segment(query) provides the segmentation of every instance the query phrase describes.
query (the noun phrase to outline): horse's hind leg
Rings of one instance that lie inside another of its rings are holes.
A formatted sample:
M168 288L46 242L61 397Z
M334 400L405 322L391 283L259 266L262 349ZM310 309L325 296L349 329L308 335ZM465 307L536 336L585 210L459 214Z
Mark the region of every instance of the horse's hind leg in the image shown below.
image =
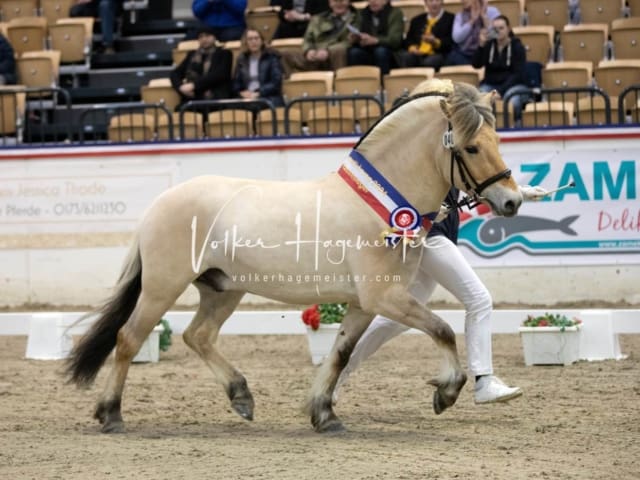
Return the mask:
M364 312L354 307L350 306L349 310L343 321L331 352L318 371L313 384L306 407L306 411L310 415L312 424L317 432L332 432L345 430L343 424L333 411L332 402L332 395L340 374L347 364L356 344L372 320L374 316Z
M121 403L124 386L130 363L139 350L143 342L160 320L162 316L173 304L178 297L180 292L174 292L174 296L169 295L169 292L162 292L167 295L156 295L152 297L145 293L143 289L130 318L118 332L115 356L115 362L109 375L106 386L98 402L94 415L103 426L102 433L115 433L124 431L124 425L121 414Z
M200 293L200 304L197 312L190 324L183 334L184 342L200 356L213 373L215 378L224 388L231 402L232 408L244 419L253 420L254 401L244 376L229 363L219 352L216 346L219 331L224 322L233 312L244 295L244 292L219 292L204 282L196 282L195 285Z

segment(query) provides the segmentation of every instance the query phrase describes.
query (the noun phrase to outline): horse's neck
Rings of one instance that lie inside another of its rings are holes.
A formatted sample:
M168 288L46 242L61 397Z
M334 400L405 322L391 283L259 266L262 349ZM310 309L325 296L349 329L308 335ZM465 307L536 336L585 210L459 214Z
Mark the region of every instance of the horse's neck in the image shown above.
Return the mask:
M365 140L358 149L381 174L418 210L423 213L437 210L449 189L448 172L444 165L449 161L449 153L442 148L442 135L446 130L447 123L444 118L431 110L430 114L422 113L411 118L411 122L403 122L403 127L394 129L392 134L377 135Z

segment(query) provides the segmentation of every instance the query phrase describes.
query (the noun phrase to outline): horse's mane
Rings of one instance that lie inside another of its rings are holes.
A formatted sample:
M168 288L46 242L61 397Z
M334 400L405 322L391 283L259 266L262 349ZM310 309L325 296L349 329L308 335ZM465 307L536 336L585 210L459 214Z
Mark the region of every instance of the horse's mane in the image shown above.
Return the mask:
M485 122L493 128L495 124L495 118L490 105L484 101L481 93L473 86L463 83L456 83L446 80L433 78L425 81L416 86L409 96L396 103L392 109L387 112L363 135L354 148L358 147L364 139L369 137L373 140L387 137L400 123L409 121L402 115L391 115L416 100L424 97L439 96L447 100L447 109L449 113L449 118L454 134L454 142L456 147L464 146L470 142L477 132L481 122Z

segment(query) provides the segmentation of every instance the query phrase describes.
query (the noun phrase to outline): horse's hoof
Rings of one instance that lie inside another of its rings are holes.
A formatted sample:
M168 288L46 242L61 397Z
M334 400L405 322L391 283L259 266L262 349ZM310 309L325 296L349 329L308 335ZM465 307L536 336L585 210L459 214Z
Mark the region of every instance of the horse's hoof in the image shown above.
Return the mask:
M102 428L101 431L103 433L125 433L124 423L120 421L116 421L118 422L113 422L105 423Z
M439 415L440 414L450 405L447 405L443 398L440 394L438 390L436 390L433 395L433 407L435 414Z
M231 405L234 410L244 419L249 421L253 421L253 404L245 401L234 401Z
M340 420L336 419L328 421L321 425L318 425L315 429L317 433L329 433L327 434L335 433L339 433L346 432L346 429Z

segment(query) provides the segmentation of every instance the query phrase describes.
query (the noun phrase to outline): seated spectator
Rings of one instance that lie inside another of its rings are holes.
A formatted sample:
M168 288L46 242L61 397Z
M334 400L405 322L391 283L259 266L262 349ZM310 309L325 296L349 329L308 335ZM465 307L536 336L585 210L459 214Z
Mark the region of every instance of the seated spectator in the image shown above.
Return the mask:
M211 28L218 41L225 42L240 39L245 28L245 11L247 7L247 0L193 0L192 5L192 11L195 17L203 23Z
M488 5L488 0L462 0L463 9L455 15L452 33L454 44L452 51L449 54L445 63L447 65L458 65L471 64L474 54L478 47L479 43L479 38L481 30L487 31L491 25L491 21L500 14L499 10L495 7Z
M204 25L199 28L197 34L199 43L199 47L196 51L190 52L180 64L171 73L171 82L174 88L181 96L183 102L191 100L225 99L231 97L231 83L232 53L216 45L216 38L211 27Z
M262 34L257 30L248 28L242 36L242 50L237 60L233 81L233 91L234 95L250 100L258 98L268 100L275 106L284 106L284 101L282 95L283 70L278 53L266 47Z
M400 67L432 67L437 71L445 62L446 57L453 45L452 33L454 18L453 14L443 9L443 0L424 0L428 12L416 16L411 20L405 41L405 50L400 52L399 59Z
M284 52L283 61L287 78L294 71L327 70L334 70L346 66L346 51L349 44L348 38L349 32L347 25L353 24L357 17L357 12L350 4L349 0L329 0L329 10L312 17L305 32L302 52Z
M0 85L12 85L17 83L15 56L14 51L10 43L7 38L0 34Z
M493 20L492 28L489 32L481 31L479 39L479 47L474 56L472 64L474 68L484 68L484 78L479 87L481 91L487 92L496 90L502 99L515 92L525 90L525 95L515 95L510 98L509 102L513 109L516 124L520 123L523 105L528 98L528 92L525 75L526 51L520 39L514 36L507 17L500 15Z
M115 52L114 47L114 34L117 17L122 11L122 0L75 0L75 4L71 8L69 12L69 17L92 17L99 18L102 38L102 52L106 54L112 54Z
M388 73L394 63L394 53L401 47L403 34L403 12L398 8L392 7L389 0L369 0L367 6L361 11L354 25L358 29L358 33L350 32L349 39L352 45L347 52L347 59L348 65L374 65L379 66L383 75Z
M272 1L271 5L278 5L282 7L279 13L279 23L273 37L274 39L303 37L310 20L312 16L328 10L329 9L328 0L283 0L280 2Z

